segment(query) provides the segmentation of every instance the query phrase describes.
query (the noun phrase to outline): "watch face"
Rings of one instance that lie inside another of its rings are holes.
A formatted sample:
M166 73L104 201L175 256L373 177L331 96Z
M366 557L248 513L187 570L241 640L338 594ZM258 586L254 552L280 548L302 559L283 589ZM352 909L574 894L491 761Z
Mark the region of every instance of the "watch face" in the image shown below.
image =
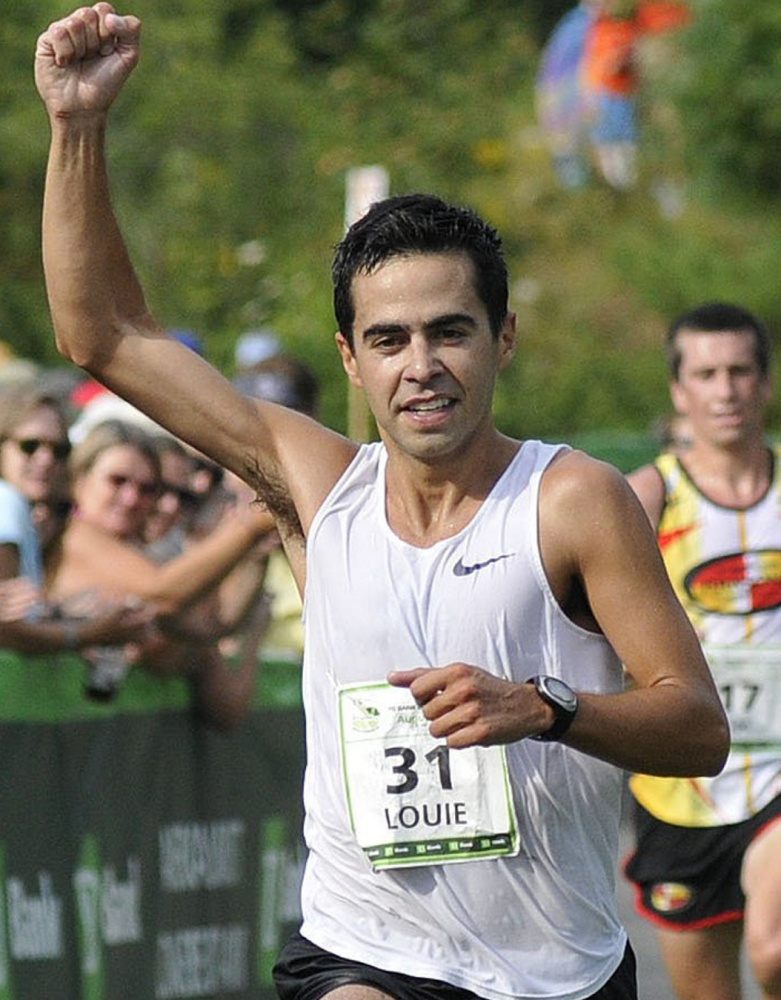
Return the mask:
M577 699L573 692L566 683L554 677L547 676L543 679L545 688L550 697L560 704L564 708L569 711L574 711L577 706Z

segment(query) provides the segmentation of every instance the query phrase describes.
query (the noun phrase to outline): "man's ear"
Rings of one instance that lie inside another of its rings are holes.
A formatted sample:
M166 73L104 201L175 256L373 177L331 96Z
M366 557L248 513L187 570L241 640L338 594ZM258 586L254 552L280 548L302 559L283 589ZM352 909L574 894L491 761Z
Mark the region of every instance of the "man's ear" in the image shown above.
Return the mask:
M680 415L686 415L687 411L685 394L680 384L677 380L673 380L669 385L670 396L676 413Z
M503 370L508 367L514 357L517 346L517 319L515 313L508 313L503 324L499 334L499 370Z
M362 382L358 370L358 366L352 349L346 338L340 330L335 333L335 339L341 358L342 364L350 382L358 388L362 388Z
M765 407L769 405L773 398L773 383L770 375L765 375L762 380L761 396L763 405Z

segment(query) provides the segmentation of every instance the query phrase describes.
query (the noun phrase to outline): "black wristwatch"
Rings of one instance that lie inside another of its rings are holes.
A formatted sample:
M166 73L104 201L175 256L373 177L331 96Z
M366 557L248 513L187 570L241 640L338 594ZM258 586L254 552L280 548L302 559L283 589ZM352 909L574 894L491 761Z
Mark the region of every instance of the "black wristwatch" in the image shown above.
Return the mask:
M533 683L540 698L554 709L555 717L553 725L547 731L529 738L539 741L549 742L558 740L566 733L574 719L578 709L578 698L574 691L563 681L555 677L547 675L540 675L529 678L528 683Z

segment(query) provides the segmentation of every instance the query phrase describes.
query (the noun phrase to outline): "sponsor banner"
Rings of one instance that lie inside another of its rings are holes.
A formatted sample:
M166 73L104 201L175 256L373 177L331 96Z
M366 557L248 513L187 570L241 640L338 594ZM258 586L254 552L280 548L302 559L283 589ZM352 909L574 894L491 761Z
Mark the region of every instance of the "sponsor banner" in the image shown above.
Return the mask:
M303 862L301 800L304 741L297 669L289 664L261 665L255 703L249 718L232 734L210 731L191 711L188 685L180 680L161 680L134 669L113 703L93 704L82 693L87 666L77 657L24 657L0 652L0 960L0 1000L139 1000L167 1000L209 997L272 1000L271 967L281 944L299 922L298 889Z

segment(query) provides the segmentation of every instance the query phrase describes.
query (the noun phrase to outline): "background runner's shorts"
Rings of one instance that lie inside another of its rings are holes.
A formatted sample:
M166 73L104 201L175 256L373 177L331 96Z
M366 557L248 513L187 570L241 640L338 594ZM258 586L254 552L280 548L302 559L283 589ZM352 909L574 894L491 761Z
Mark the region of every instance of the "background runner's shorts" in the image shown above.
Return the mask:
M655 923L670 929L695 930L742 919L746 900L740 884L742 861L747 848L762 827L781 817L781 795L752 818L743 822L712 828L691 828L668 824L659 820L637 803L633 804L636 848L624 866L625 875L636 885L635 906L640 914Z
M318 947L299 934L295 934L283 949L274 971L274 980L280 1000L318 1000L338 987L353 984L372 986L397 1000L481 1000L475 993L441 981L388 972L359 962L337 956ZM623 960L609 981L589 1000L637 1000L636 963L631 947L628 942Z

